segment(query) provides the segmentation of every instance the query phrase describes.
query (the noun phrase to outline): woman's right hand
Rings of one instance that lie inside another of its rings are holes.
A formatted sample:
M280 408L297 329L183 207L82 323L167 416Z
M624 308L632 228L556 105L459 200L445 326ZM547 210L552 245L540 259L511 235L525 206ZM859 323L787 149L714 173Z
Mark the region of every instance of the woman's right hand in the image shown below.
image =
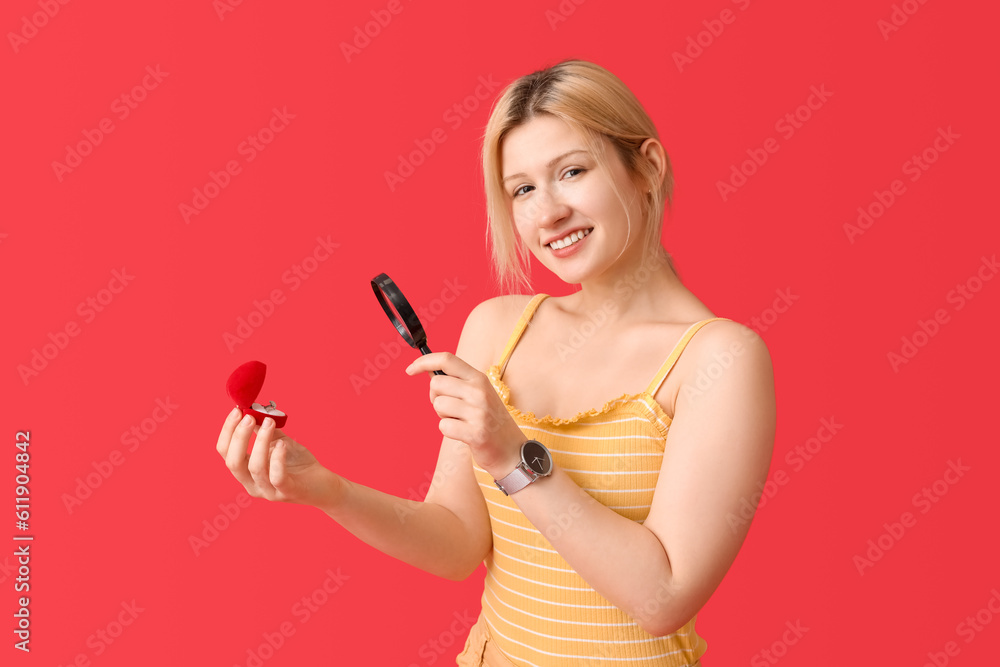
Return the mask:
M267 417L258 428L252 416L248 415L241 420L241 409L235 408L226 419L218 440L217 450L234 476L246 489L250 496L276 501L310 505L326 510L337 505L344 486L344 479L322 466L311 452L275 427L273 419ZM250 453L250 439L255 432L256 438Z

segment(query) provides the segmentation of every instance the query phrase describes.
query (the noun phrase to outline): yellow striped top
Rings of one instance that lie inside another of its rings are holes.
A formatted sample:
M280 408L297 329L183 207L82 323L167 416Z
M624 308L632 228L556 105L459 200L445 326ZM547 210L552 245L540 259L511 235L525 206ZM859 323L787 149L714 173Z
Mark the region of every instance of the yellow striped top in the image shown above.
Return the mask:
M695 631L696 616L672 634L660 638L647 633L635 621L588 585L525 517L513 500L502 493L486 471L474 464L475 475L487 503L493 531L493 550L485 560L487 571L481 609L497 647L517 666L553 667L587 665L615 665L623 667L681 667L697 665L708 644ZM608 401L602 408L589 410L567 419L523 413L509 403L509 390L501 379L506 363L537 307L549 295L537 294L529 301L514 330L498 363L488 370L491 382L526 437L543 442L550 450L555 463L595 499L625 517L641 523L648 515L671 421L653 397L692 336L715 317L695 323L684 334L645 391Z

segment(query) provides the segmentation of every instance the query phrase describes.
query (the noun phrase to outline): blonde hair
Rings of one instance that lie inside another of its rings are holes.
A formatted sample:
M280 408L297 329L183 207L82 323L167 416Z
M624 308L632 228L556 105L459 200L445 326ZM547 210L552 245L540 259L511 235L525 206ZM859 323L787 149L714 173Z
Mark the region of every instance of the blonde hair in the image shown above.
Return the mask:
M640 154L639 149L647 138L659 139L655 125L631 90L615 75L596 64L584 60L570 59L516 79L505 88L495 102L483 135L482 162L493 266L500 292L508 294L522 287L530 293L530 253L515 230L507 195L502 185L501 144L511 130L527 122L537 115L546 114L559 118L583 136L601 169L609 176L612 188L623 205L627 208L608 167L602 137L610 142L639 192L651 191L646 197L645 215L641 226L646 253L662 260L677 274L670 255L660 246L664 209L672 204L674 182L670 161L666 158L666 174L661 184L655 165Z

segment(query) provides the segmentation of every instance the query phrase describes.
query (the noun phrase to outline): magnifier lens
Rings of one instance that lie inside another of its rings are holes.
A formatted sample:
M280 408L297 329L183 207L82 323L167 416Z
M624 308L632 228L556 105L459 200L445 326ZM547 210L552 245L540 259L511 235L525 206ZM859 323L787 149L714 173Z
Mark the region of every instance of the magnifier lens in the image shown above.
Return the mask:
M407 327L405 318L400 314L392 300L384 291L380 289L381 298L380 300L386 310L392 322L397 329L407 340L408 344L414 346L414 339L413 332Z
M391 300L388 301L390 310L392 311L394 324L401 325L406 328L411 338L414 338L413 332L409 330L403 317L397 310L395 306Z
M421 351L423 355L431 352L426 343L426 336L418 318L398 287L385 273L374 278L371 282L379 302L397 330L410 346ZM434 374L444 375L442 371L434 371Z

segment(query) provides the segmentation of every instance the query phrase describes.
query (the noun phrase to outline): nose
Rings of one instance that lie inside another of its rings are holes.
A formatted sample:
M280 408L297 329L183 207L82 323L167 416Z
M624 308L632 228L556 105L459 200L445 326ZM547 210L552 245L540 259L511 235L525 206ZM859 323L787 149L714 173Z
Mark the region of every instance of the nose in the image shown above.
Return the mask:
M528 210L524 211L527 220L542 228L555 227L570 214L570 207L555 193L546 189L537 189L528 206Z

